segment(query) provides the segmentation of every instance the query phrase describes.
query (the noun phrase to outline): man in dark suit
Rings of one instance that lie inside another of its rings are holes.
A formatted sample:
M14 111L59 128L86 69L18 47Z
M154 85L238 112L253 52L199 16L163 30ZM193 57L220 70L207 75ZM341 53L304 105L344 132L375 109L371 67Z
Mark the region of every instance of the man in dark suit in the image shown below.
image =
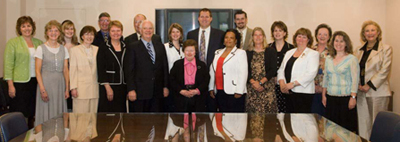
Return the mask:
M215 52L218 49L223 48L223 38L224 32L218 29L212 28L210 25L212 21L212 15L210 10L206 8L204 8L200 10L198 18L199 23L200 27L194 30L190 31L187 35L187 39L193 39L197 41L199 45L199 49L196 54L196 58L197 58L206 63L207 67L207 69L209 69L211 64L212 63L214 58ZM216 108L216 103L214 99L213 99L207 94L208 98L207 99L207 107L208 111L215 112L217 107Z
M142 35L141 40L132 43L128 46L124 64L125 68L125 76L127 81L128 97L130 101L129 106L130 112L158 112L162 111L163 105L163 98L168 96L169 92L167 88L168 76L168 65L167 61L166 52L164 46L161 42L152 40L154 29L153 24L149 21L146 20L141 23L140 28Z
M128 45L136 41L140 40L141 33L140 32L140 25L142 22L143 21L147 19L145 15L141 14L137 14L134 18L134 22L133 20L134 26L136 33L134 33L128 36L124 39L124 42ZM153 34L152 39L152 41L158 41L162 42L161 39L161 37L159 35Z
M99 15L98 23L100 28L100 29L95 36L95 38L92 44L98 46L98 47L102 44L108 41L110 37L109 35L109 31L108 27L110 22L110 15L106 12L104 12Z

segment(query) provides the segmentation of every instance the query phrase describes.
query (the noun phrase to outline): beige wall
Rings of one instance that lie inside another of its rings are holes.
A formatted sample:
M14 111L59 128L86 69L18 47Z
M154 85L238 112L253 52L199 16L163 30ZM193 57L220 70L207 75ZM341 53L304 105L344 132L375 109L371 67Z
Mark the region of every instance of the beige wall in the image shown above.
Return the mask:
M5 41L15 36L15 32L14 28L16 19L22 15L29 15L33 17L37 24L36 38L43 39L43 27L49 19L55 19L61 21L65 19L72 19L77 26L78 31L85 25L94 25L97 29L97 17L99 13L106 11L110 13L113 19L120 20L124 25L124 37L134 32L132 21L134 15L138 13L145 14L151 21L155 22L155 9L170 8L240 8L248 13L249 23L249 27L261 26L265 31L267 35L270 35L269 29L271 24L278 19L285 22L289 29L289 42L292 42L292 35L299 27L306 27L313 31L318 24L323 23L327 23L335 30L342 30L348 33L352 40L355 47L361 45L359 34L362 22L368 20L373 20L379 23L383 31L383 41L394 46L394 56L393 60L399 60L400 51L395 48L398 43L396 42L396 31L400 31L397 25L400 25L399 10L400 2L396 0L388 0L384 1L378 0L303 0L250 0L246 1L240 0L148 0L144 1L140 0L41 0L4 0L0 4L8 6L2 9L1 16L7 13L5 26L6 32L0 32L0 44L5 46ZM393 74L391 81L393 90L400 93L400 83L396 80L400 80L400 75ZM395 101L395 111L400 113L400 104L397 98ZM393 63L393 72L400 71L400 65ZM4 46L0 46L2 47L0 54L4 51ZM269 37L267 41L272 41ZM5 21L0 19L3 23Z
M2 63L3 57L2 59L4 52L4 48L6 41L6 36L5 32L1 32L0 37L0 45L4 45L2 46L0 46L0 77L3 77L3 61ZM0 1L0 25L6 25L6 1ZM0 31L6 31L6 26L0 26Z

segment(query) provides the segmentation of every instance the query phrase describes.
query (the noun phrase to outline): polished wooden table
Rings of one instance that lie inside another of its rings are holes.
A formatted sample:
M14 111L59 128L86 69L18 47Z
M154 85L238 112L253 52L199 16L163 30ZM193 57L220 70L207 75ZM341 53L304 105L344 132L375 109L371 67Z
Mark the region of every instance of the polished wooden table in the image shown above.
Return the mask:
M332 141L355 142L366 142L366 140L355 134L316 114L259 114L237 113L198 113L194 114L182 113L135 113L105 114L106 113L89 114L65 113L48 121L29 131L11 140L11 142L34 141L83 141L102 142L106 141L115 142L123 141L128 142L137 142L190 141L194 142L207 140L208 142L243 141L286 142L286 141L315 142Z

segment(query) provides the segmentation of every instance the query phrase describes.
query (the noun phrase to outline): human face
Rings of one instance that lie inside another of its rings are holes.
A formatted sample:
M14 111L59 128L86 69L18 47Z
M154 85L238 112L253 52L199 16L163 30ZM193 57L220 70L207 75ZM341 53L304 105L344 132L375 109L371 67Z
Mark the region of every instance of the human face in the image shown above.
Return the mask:
M235 17L235 23L237 27L237 28L242 29L246 28L247 22L247 17L246 19L245 14L237 14Z
M367 25L364 29L364 33L365 39L369 42L375 42L377 40L379 33L376 26L374 25Z
M209 12L207 11L201 11L199 16L198 19L200 26L200 27L204 29L209 27L211 23L212 19L212 17L211 17Z
M329 30L325 28L320 28L318 31L317 35L318 43L321 44L328 44L328 41L330 37L329 34Z
M119 40L120 39L122 35L122 31L121 28L120 28L116 26L111 26L110 31L110 36L112 40Z
M237 41L234 33L233 32L230 32L226 33L226 34L224 38L224 45L228 48L234 48L232 47L236 46Z
M48 35L48 40L53 41L57 41L59 36L60 36L60 32L56 26L52 26L46 33L47 37Z
M277 27L275 27L273 33L273 35L275 40L281 40L285 38L283 37L285 37L287 33L283 30Z
M74 34L74 27L72 26L68 26L64 29L63 33L64 32L65 37L70 38L72 38Z
M298 47L307 47L307 45L309 41L308 37L306 35L302 35L300 34L296 36L296 42Z
M344 37L339 35L335 37L334 44L334 49L335 49L337 53L342 52L344 52L346 47L346 43L343 38Z
M144 22L145 18L143 15L139 15L135 17L134 20L134 25L135 31L140 33L140 25L142 22L143 20Z
M173 28L171 32L172 41L179 41L180 37L181 37L181 33L178 29L174 28Z
M31 24L27 22L25 23L20 26L20 30L22 34L22 36L28 37L32 35L32 33L33 29Z
M259 44L263 44L264 40L264 36L261 31L258 30L254 32L253 36L253 40L256 45Z
M82 38L83 40L83 44L92 44L92 43L94 39L94 33L92 32L88 32L84 34L83 34Z
M196 51L194 46L187 46L184 51L185 57L188 61L192 61L194 59Z
M144 23L142 23L141 34L142 32L142 38L147 41L151 41L151 37L153 36L154 30L153 24L149 21L144 21Z
M105 32L108 31L108 27L110 22L110 18L108 17L101 17L98 22L100 29Z

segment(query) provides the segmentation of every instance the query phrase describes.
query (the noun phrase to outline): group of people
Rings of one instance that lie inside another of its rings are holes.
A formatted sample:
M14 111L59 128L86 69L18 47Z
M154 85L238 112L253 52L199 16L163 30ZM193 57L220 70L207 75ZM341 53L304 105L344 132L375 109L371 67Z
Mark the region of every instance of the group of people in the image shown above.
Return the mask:
M61 24L53 19L45 25L45 43L34 37L36 27L31 17L23 16L18 19L16 27L18 37L8 40L4 56L4 78L8 83L9 96L11 97L10 110L22 112L31 121L34 117L37 125L67 110L66 99L71 96L73 100L73 112L81 113L98 112L227 112L272 113L284 112L293 113L318 113L354 132L358 131L363 137L368 137L375 117L379 111L387 110L390 92L388 81L392 57L392 47L382 43L382 32L380 26L374 21L365 21L361 29L360 36L364 44L354 49L348 35L342 31L333 32L327 24L320 24L315 31L316 45L310 30L306 28L299 28L293 36L293 45L287 42L288 30L284 22L276 20L271 27L272 44L267 42L267 36L262 28L258 27L252 29L247 27L247 14L243 11L237 11L234 16L236 28L223 31L211 27L212 13L208 8L199 10L198 20L200 27L188 33L185 41L183 28L177 23L172 24L168 30L168 42L163 45L160 36L154 34L154 25L141 13L134 17L133 24L136 32L123 39L123 25L117 20L112 20L106 11L98 16L99 32L91 25L83 27L79 34L79 42L73 22L67 19Z

